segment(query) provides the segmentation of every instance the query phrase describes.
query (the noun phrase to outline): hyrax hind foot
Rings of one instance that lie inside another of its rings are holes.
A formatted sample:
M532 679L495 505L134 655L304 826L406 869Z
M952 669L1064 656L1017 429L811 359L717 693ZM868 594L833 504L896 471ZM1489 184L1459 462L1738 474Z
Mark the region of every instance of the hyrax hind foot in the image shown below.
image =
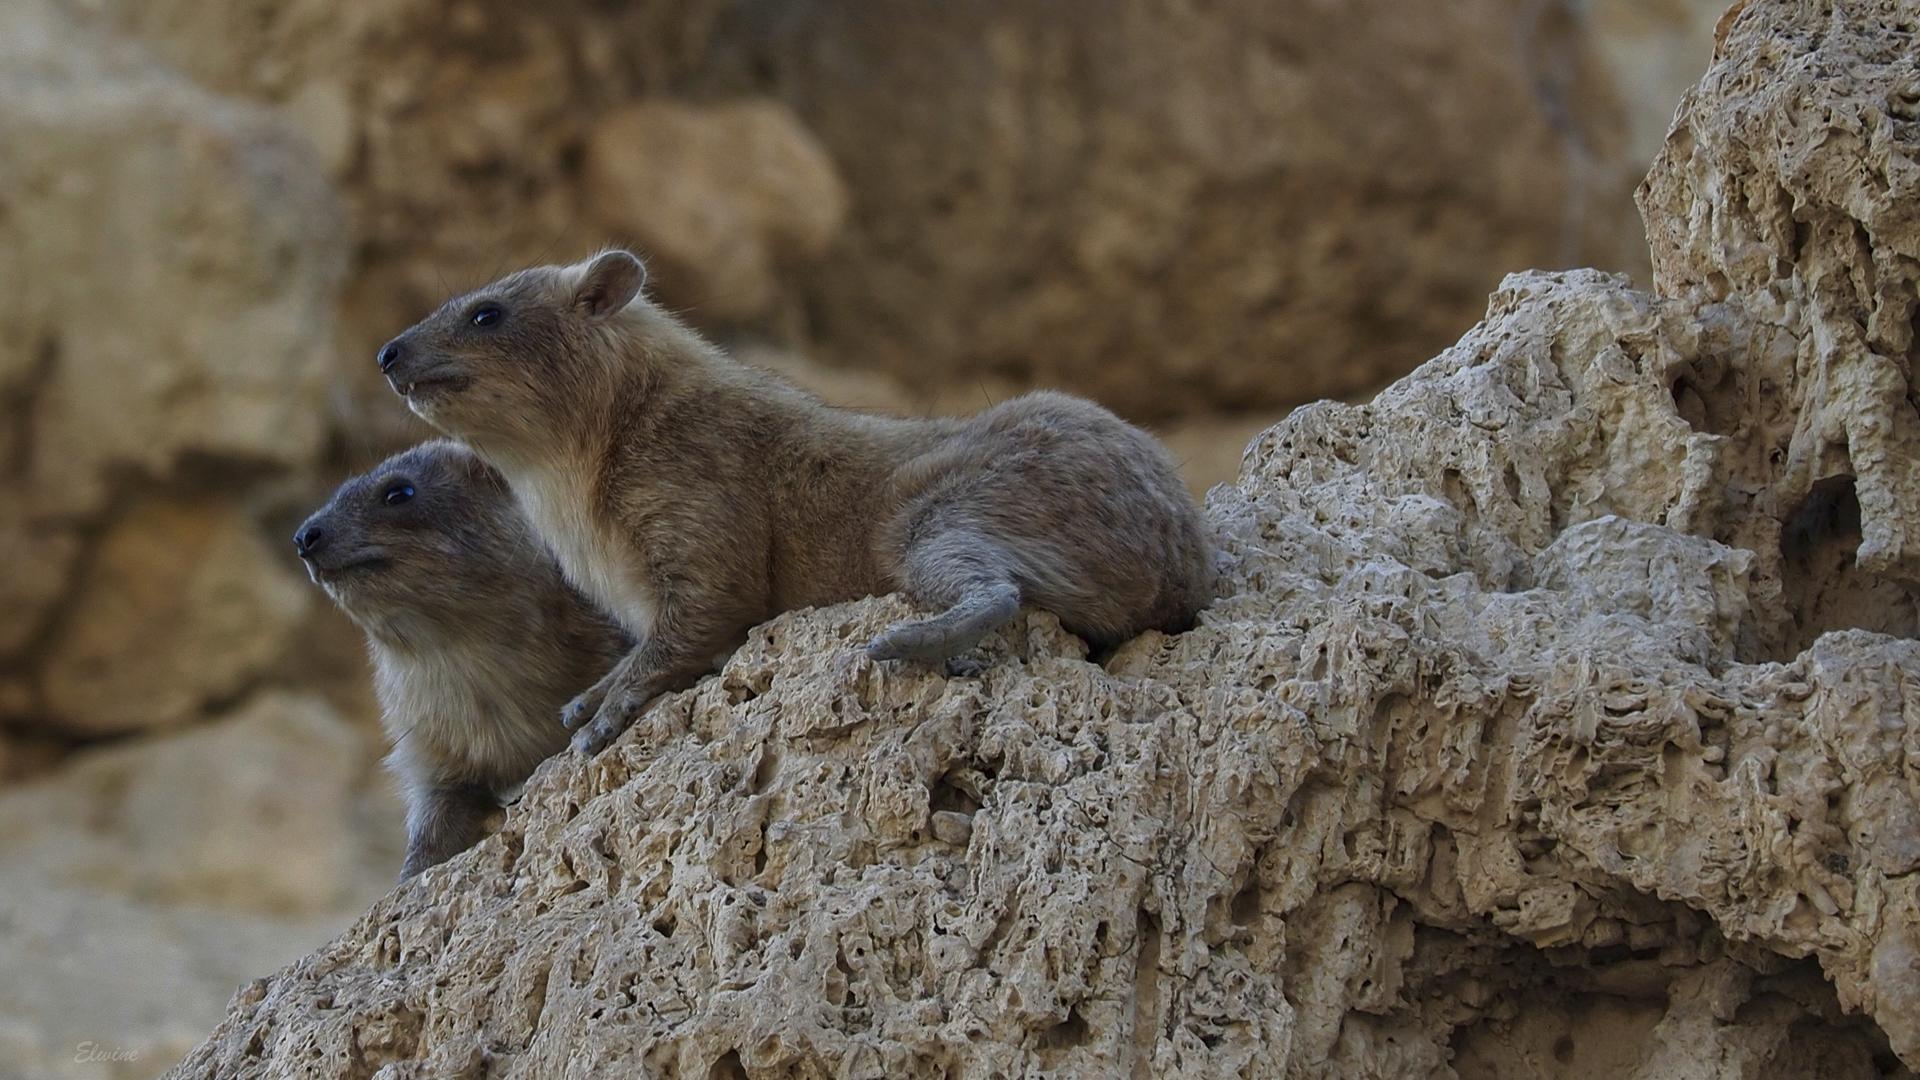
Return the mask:
M874 660L913 660L930 665L946 665L950 675L977 675L982 667L966 655L988 634L1014 617L1019 608L1019 588L1010 582L977 583L950 608L931 618L896 623L865 647L867 655Z

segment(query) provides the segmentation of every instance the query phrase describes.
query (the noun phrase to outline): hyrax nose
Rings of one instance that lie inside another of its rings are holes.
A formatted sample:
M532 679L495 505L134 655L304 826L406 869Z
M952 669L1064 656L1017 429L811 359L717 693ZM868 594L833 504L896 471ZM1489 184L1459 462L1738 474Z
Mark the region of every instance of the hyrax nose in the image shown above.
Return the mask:
M316 555L325 545L328 538L327 533L319 525L306 525L294 535L294 544L297 555L304 559Z
M382 373L389 373L402 357L402 349L398 338L386 344L378 353L377 360L379 368Z

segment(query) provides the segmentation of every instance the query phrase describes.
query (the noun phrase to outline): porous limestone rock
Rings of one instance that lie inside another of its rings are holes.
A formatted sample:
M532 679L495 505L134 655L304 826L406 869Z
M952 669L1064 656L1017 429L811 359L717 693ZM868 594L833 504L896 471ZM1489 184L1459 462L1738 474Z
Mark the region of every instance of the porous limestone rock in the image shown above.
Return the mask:
M1744 312L1759 338L1749 348L1763 361L1751 370L1715 364L1685 376L1679 393L1709 394L1720 379L1732 379L1753 403L1746 415L1689 417L1733 442L1733 453L1775 455L1767 488L1750 495L1784 522L1798 505L1844 503L1862 537L1848 585L1870 591L1887 579L1920 580L1920 418L1910 386L1916 354L1916 283L1920 283L1920 62L1914 54L1918 9L1909 1L1831 5L1737 4L1724 23L1717 63L1685 101L1664 153L1640 191L1659 291ZM1899 632L1914 633L1911 604L1903 604ZM1867 605L1891 610L1893 596L1881 596Z
M0 682L33 665L58 611L80 589L91 543L140 494L211 488L226 500L212 528L254 478L307 467L321 451L330 353L328 321L344 258L337 207L311 154L293 131L264 110L203 92L140 48L49 0L24 0L0 6L0 512ZM125 631L158 640L169 628L147 623ZM9 691L3 715L34 711Z
M1590 265L1643 273L1645 254L1629 196L1648 161L1626 155L1622 99L1596 52L1580 3L1492 0L1436 5L1254 0L1201 4L994 1L849 7L821 0L742 0L720 18L708 64L688 80L700 93L774 95L789 103L834 155L854 205L846 235L826 262L789 275L804 294L810 330L835 362L880 367L923 387L985 376L1076 389L1142 420L1220 409L1259 409L1373 390L1431 355L1469 326L1501 274L1520 267Z
M606 755L550 762L497 837L391 895L338 942L247 991L179 1076L442 1074L553 1075L572 1062L674 1075L939 1076L1043 1075L1486 1076L1528 1057L1649 1076L1674 1046L1747 1046L1751 1076L1816 1058L1836 1077L1919 1057L1915 797L1907 703L1920 676L1920 643L1862 631L1834 632L1786 663L1737 661L1754 639L1753 554L1671 525L1701 499L1698 435L1677 418L1669 381L1687 308L1585 272L1510 278L1481 328L1368 406L1309 406L1255 441L1238 482L1210 500L1230 565L1228 592L1189 634L1144 636L1099 666L1044 613L993 642L986 676L964 681L865 660L855 646L906 609L894 598L787 615L758 630L718 676L663 702ZM1637 1032L1632 1051L1602 1031Z
M607 753L548 762L495 837L393 892L333 944L238 993L220 1027L171 1074L185 1078L621 1074L687 1077L1738 1077L1912 1077L1920 1059L1920 652L1899 524L1920 513L1897 450L1915 418L1901 320L1912 220L1874 207L1917 160L1900 113L1920 76L1912 0L1751 0L1724 25L1715 69L1690 100L1644 197L1666 297L1594 271L1509 276L1466 337L1367 405L1309 405L1258 437L1207 507L1222 543L1223 593L1187 634L1147 634L1097 662L1046 613L1030 613L988 642L978 680L867 660L857 646L908 608L896 597L791 613L757 629L717 675L661 701ZM1853 240L1816 241L1844 208Z

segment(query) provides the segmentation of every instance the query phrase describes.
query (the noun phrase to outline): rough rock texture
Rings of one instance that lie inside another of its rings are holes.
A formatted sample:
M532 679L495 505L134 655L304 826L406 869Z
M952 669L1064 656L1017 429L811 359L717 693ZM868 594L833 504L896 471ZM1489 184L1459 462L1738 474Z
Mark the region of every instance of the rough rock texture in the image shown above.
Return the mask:
M258 556L250 518L263 482L307 468L323 450L332 302L344 261L337 207L303 141L267 111L201 91L136 46L44 0L25 0L0 7L0 537L0 718L97 734L180 718L212 698L233 696L272 659L271 646L304 608L288 568ZM192 569L203 556L222 562L238 554L232 565ZM114 664L111 682L98 684L98 664ZM128 577L142 578L137 595L124 589ZM255 644L231 651L236 636Z
M1644 1060L1586 1021L1596 1008L1692 1059L1722 1043L1753 1047L1748 1077L1814 1057L1840 1076L1915 1057L1914 785L1904 710L1920 646L1866 632L1835 633L1789 664L1734 663L1751 630L1753 555L1660 523L1686 507L1694 434L1675 416L1669 382L1677 348L1662 324L1685 313L1595 274L1515 277L1496 297L1485 326L1370 406L1306 408L1255 442L1240 482L1212 499L1232 560L1233 591L1188 635L1143 637L1100 668L1047 615L1030 616L977 683L870 664L853 647L903 609L884 599L776 620L699 689L672 698L604 757L550 764L496 839L392 895L337 943L242 994L226 1022L177 1076L368 1075L385 1063L418 1061L428 1076L487 1059L493 1075L553 1075L566 1061L679 1075L1091 1075L1408 1076L1515 1060L1531 1036L1546 1062Z
M708 93L769 93L787 100L826 144L849 182L853 208L847 234L828 261L801 279L811 331L836 361L883 367L919 385L987 376L1078 389L1139 418L1158 418L1212 408L1269 407L1376 388L1459 336L1505 271L1532 265L1582 265L1639 271L1645 260L1628 195L1647 163L1624 156L1622 105L1576 5L1510 0L1434 5L1249 0L1203 5L995 0L932 5L743 0L721 19L708 67L689 85Z
M1684 375L1676 393L1694 425L1727 437L1732 456L1766 456L1768 488L1741 496L1783 522L1800 506L1811 512L1835 505L1862 535L1856 564L1844 573L1845 583L1905 634L1914 634L1912 606L1890 580L1920 581L1920 395L1913 391L1920 270L1920 62L1914 54L1920 6L1889 1L1780 9L1778 4L1737 4L1715 67L1689 95L1661 158L1641 190L1658 289L1746 317L1756 325L1749 348L1760 360L1747 370L1710 363ZM1724 380L1750 401L1750 418L1687 407L1712 395ZM1825 519L1802 518L1798 541L1814 541Z
M1893 209L1915 156L1901 112L1920 72L1911 4L1751 0L1727 33L1645 197L1669 298L1592 271L1511 276L1466 338L1367 405L1311 405L1255 439L1236 482L1211 496L1229 584L1191 633L1142 636L1099 666L1047 614L1031 614L990 643L994 664L976 681L868 662L855 646L906 609L892 597L791 614L760 628L717 676L665 700L603 756L546 765L497 837L394 892L329 947L248 988L174 1076L546 1076L611 1072L680 1077L1911 1077L1920 1057L1920 658L1897 524L1920 513L1889 441L1916 418L1902 393L1909 357L1874 330L1911 318L1896 279L1917 233ZM1817 240L1842 206L1854 221L1852 248Z

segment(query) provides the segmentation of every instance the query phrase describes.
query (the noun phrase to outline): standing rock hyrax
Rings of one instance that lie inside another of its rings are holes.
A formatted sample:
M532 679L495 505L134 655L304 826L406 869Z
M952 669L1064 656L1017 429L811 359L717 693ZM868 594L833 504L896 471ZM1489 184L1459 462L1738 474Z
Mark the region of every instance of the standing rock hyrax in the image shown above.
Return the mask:
M615 665L633 642L568 584L556 563L522 516L501 477L470 451L454 443L435 440L394 456L366 474L349 480L295 533L295 546L311 575L367 635L387 733L395 746L388 762L402 780L409 809L403 880L469 847L485 834L485 820L506 793L567 741L556 710Z
M1051 392L1028 393L965 420L887 418L831 408L767 372L735 363L640 294L646 271L627 251L609 251L583 264L525 270L453 301L382 347L379 366L416 414L466 443L499 469L572 582L625 625L639 643L623 661L565 710L576 748L592 753L618 735L651 697L689 684L744 638L745 630L781 612L901 589L936 616L894 625L866 647L871 658L938 662L961 656L1026 603L1047 610L1098 650L1150 629L1185 630L1214 593L1213 553L1203 523L1168 454L1154 439L1090 402Z

